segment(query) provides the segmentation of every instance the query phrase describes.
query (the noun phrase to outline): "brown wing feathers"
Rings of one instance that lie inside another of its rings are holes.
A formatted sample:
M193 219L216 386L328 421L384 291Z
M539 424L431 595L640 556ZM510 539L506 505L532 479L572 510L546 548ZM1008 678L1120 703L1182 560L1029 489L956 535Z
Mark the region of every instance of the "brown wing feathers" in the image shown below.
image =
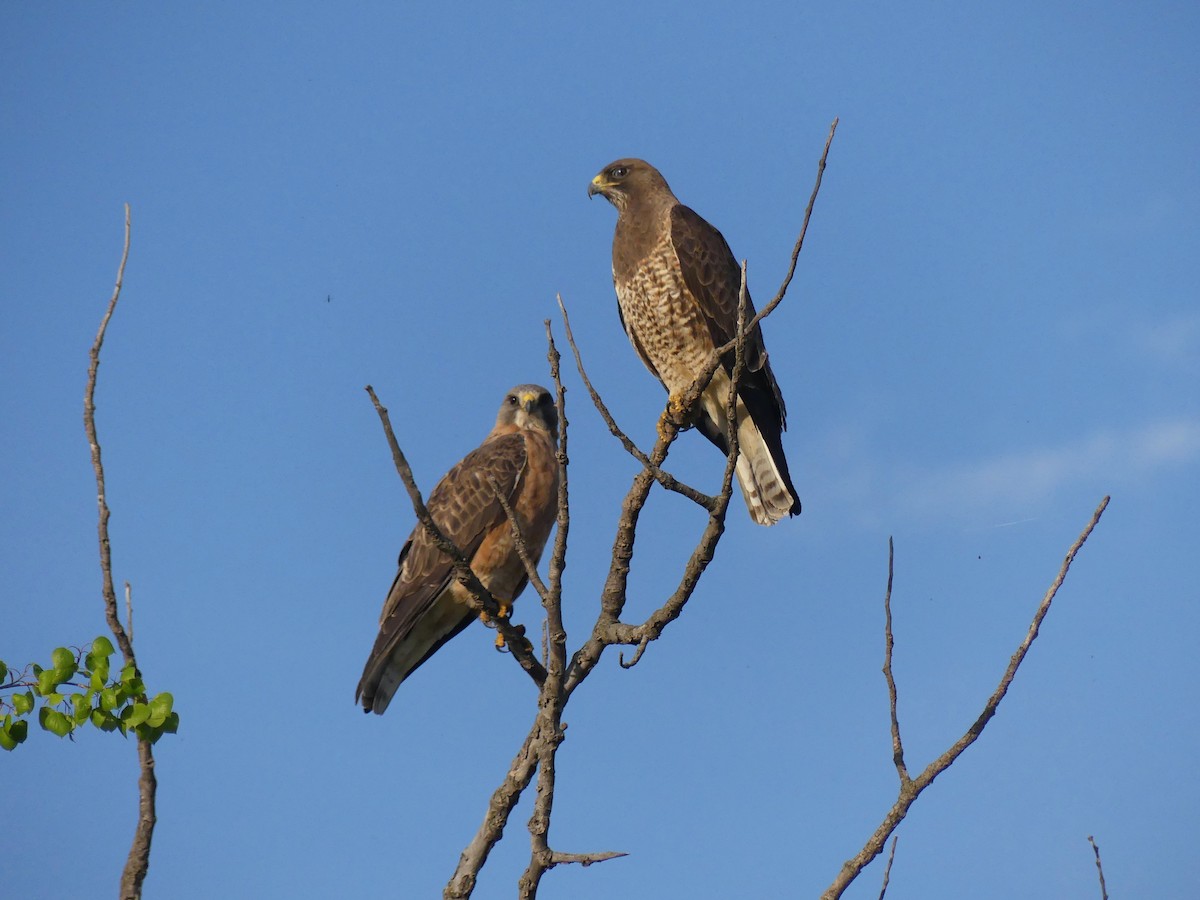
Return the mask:
M398 649L408 641L420 645L411 652L396 686L474 619L471 609L449 605L445 596L454 578L453 563L436 545L419 522L400 553L398 573L381 614L380 629L355 695L369 712L375 704L376 690ZM431 493L427 505L434 522L470 561L488 534L496 528L507 524L507 517L489 481L494 478L511 504L526 460L524 435L515 432L492 437L448 472ZM441 601L446 608L426 622L432 607ZM423 620L429 633L419 635Z

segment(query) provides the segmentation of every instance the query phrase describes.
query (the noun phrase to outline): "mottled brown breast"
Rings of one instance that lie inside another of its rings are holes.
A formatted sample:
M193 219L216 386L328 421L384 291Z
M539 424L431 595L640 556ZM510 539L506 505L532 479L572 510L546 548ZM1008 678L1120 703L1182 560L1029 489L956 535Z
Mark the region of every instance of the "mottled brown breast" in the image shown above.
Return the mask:
M526 461L515 492L510 501L533 561L538 561L555 520L558 484L558 466L554 442L548 433L532 429L522 431L525 443ZM526 574L524 565L516 548L510 523L505 515L485 536L472 560L472 567L483 583L498 601L507 602L513 600L525 582ZM456 589L456 596L462 592L465 603L465 592Z
M637 265L622 267L625 271L619 272L614 255L614 281L623 323L630 338L643 361L673 395L683 391L702 369L714 346L709 329L699 306L684 281L669 232L664 230Z

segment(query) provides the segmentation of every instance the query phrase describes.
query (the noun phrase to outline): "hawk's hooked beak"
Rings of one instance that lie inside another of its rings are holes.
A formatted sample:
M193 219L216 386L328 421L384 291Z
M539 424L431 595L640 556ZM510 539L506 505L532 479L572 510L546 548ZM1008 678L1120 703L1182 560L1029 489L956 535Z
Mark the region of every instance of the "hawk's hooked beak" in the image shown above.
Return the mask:
M589 199L598 194L605 195L605 190L611 185L604 178L602 174L597 174L591 181L588 188L588 193Z
M520 395L519 401L523 409L528 413L532 413L537 405L538 397L535 393L527 392Z

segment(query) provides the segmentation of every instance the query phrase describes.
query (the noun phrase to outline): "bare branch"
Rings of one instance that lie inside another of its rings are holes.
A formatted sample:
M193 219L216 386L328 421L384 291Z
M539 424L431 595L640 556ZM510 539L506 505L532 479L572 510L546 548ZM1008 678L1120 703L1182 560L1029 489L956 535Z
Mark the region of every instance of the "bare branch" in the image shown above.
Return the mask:
M906 815L916 798L980 736L1006 694L1015 675L1037 635L1040 627L1075 557L1098 523L1111 498L1105 496L1083 531L1068 551L1058 573L1036 611L1027 634L1012 657L997 688L988 699L981 714L962 737L930 764L914 779L902 782L898 798L860 852L845 863L835 879L822 895L823 900L836 900L863 869L880 854L888 838Z
M628 856L627 852L606 851L590 853L563 853L555 851L552 855L549 867L561 864L574 863L580 864L585 868L595 863Z
M562 678L566 655L566 635L561 616L561 586L569 529L569 498L567 474L568 423L565 407L565 391L560 378L559 359L549 321L545 321L549 364L555 389L559 426L558 464L560 468L556 539L551 557L548 587L537 578L526 549L521 553L531 579L539 589L546 615L543 627L544 676L540 684L538 715L505 780L494 793L484 822L460 857L459 864L444 892L446 898L468 897L492 848L501 838L508 818L537 768L539 773L538 798L530 823L532 848L530 865L521 880L535 894L542 874L557 863L547 840L554 791L555 755L565 729L560 720L563 703ZM516 530L509 507L504 505Z
M1089 834L1088 840L1094 851L1096 867L1098 871L1099 882L1102 898L1102 900L1108 900L1104 875L1102 867L1099 848L1095 841L1093 836Z
M494 492L496 497L507 517L513 534L514 544L520 558L525 567L527 577L545 604L548 597L548 590L537 572L537 565L532 557L516 514L495 477L488 475L488 481Z
M776 295L751 321L747 330L751 332L765 318L782 302L794 275L812 213L821 185L830 148L840 119L836 117L831 124L823 152L819 160L817 174L803 220L801 229L792 251L789 268Z
M371 385L365 387L380 418L392 454L395 467L409 495L415 515L439 549L453 562L457 578L468 592L472 610L477 613L486 613L504 639L513 656L539 687L544 682L547 672L534 655L532 646L520 627L512 625L505 616L501 618L499 605L479 579L459 549L441 531L433 520L424 502L409 465L396 439L386 408L382 406Z
M444 900L462 900L469 897L474 889L478 874L486 862L491 850L501 838L509 817L532 778L537 762L537 746L540 737L541 721L538 717L517 754L505 779L493 794L481 825L475 836L462 853L456 869L443 893Z
M622 668L627 669L633 668L640 660L651 639L649 635L642 629L640 638L637 642L637 648L635 654L627 663L623 653L620 653L618 657L619 664Z
M881 888L878 898L878 900L884 900L890 879L890 873L894 860L897 842L898 842L898 835L894 835L892 841L891 847L884 871Z
M567 311L560 294L557 298L563 320L566 336L573 353L578 371L588 391L594 405L612 434L620 441L627 452L653 473L656 480L666 489L682 495L708 510L712 509L716 502L714 498L677 479L672 475L653 463L650 459L617 424L600 395L592 384L584 366L580 351L574 339Z
M133 624L133 616L131 596L131 586L129 581L124 582L125 595L126 617L126 629L130 643L132 646L134 633Z
M559 443L557 455L559 474L556 519L556 535L550 563L550 586L543 600L547 618L548 656L547 669L553 677L545 692L548 697L553 696L560 703L557 693L566 662L566 634L561 613L562 574L565 568L567 544L570 527L568 461L568 442L569 422L566 414L565 389L561 381L560 356L555 345L550 320L544 321L547 340L547 358L556 398L556 408L559 425Z
M721 491L715 498L716 505L710 512L709 523L690 557L679 586L663 605L638 627L613 621L602 629L599 622L593 637L602 644L636 644L638 648L633 658L627 663L621 655L618 663L624 668L632 668L640 659L649 643L657 639L668 624L678 618L715 553L716 546L724 532L724 520L733 491L733 478L739 451L736 424L737 391L744 369L745 318L749 303L747 290L746 267L743 261L739 303L739 338L735 347L735 361L731 376L727 404L728 423L726 431L727 453ZM583 678L572 673L568 678L567 689L570 693Z
M94 400L101 350L108 326L119 299L130 247L131 227L130 207L125 204L124 245L114 289L90 352L90 363L85 391L84 424L89 444L98 493L97 497L99 510L98 533L103 584L102 588L106 619L127 664L136 664L132 643L120 621L112 575L111 550L108 527L110 512L107 502L101 449L95 423L95 405Z
M894 566L894 541L889 537L888 577L884 603L885 611L885 658L883 671L887 685L889 698L891 731L893 748L893 758L902 786L906 785L911 781L904 760L904 753L897 715L897 690L894 678L892 665L894 642L892 627L891 598Z
M97 489L98 511L98 538L105 617L127 665L137 666L132 641L132 611L127 582L126 594L129 628L128 633L120 621L112 571L111 546L108 527L110 512L107 502L102 453L95 422L95 395L101 351L108 326L119 299L131 243L131 216L129 204L125 204L123 248L113 291L90 352L90 362L84 400L84 426L89 443ZM150 851L156 819L156 779L151 741L139 737L137 743L140 767L138 817L134 836L121 878L119 891L122 900L139 900L148 870Z

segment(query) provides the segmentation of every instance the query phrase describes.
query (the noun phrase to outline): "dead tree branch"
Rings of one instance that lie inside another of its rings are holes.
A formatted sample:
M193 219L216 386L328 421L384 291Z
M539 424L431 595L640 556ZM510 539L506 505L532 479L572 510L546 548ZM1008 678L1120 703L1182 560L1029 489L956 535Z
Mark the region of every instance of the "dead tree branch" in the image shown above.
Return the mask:
M1057 575L1038 606L1026 635L1011 658L997 688L987 700L981 713L963 735L914 779L909 777L903 762L903 748L896 719L894 681L890 676L892 641L886 639L885 672L888 676L889 695L892 712L894 756L900 781L899 796L878 827L858 854L844 864L838 875L822 895L823 900L836 900L864 868L881 853L887 840L905 817L918 796L972 744L977 740L998 708L1038 633L1041 625L1075 557L1098 523L1111 498L1105 496L1083 531L1068 551ZM885 598L886 620L890 624L890 580L891 560L889 554L889 590Z
M1096 868L1098 872L1099 884L1101 892L1101 900L1108 900L1104 875L1101 861L1100 850L1092 835L1088 835L1088 840L1092 847L1094 852Z
M129 587L126 582L126 599L129 631L121 623L112 572L111 545L108 527L110 512L107 499L101 447L95 423L95 395L101 351L107 328L119 299L130 248L131 234L131 208L125 204L124 242L114 288L90 352L90 362L84 400L84 422L97 488L98 512L98 536L103 598L106 620L127 665L137 666L132 641L132 609ZM140 766L138 816L134 836L120 882L121 900L136 900L141 897L143 883L148 871L150 850L156 821L155 803L157 783L151 741L138 737L137 745Z
M891 869L894 861L896 848L898 841L898 835L893 836L889 855L885 867L880 892L877 900L884 900L890 880Z

